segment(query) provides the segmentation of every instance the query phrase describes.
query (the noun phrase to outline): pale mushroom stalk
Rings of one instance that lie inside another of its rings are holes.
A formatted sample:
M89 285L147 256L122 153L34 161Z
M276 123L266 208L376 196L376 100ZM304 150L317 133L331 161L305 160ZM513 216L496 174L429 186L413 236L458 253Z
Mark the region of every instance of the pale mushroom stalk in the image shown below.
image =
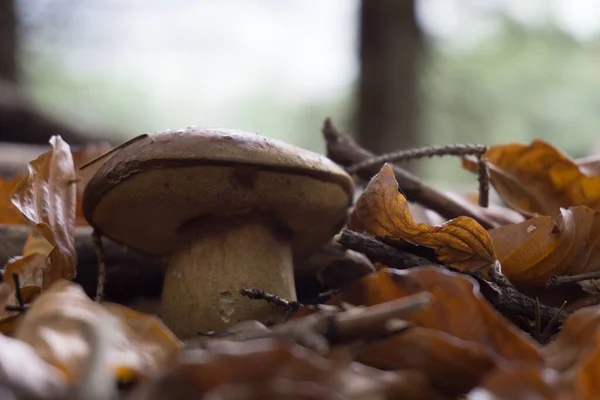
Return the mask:
M187 225L182 233L185 238L170 259L164 282L162 305L162 312L166 324L181 332L184 328L180 322L190 324L190 318L192 326L202 326L204 321L213 321L210 326L214 329L228 326L231 321L241 321L249 319L258 319L270 322L279 322L276 306L266 306L260 302L249 302L238 293L238 289L245 286L256 287L292 300L296 299L294 278L292 250L289 233L276 228L274 223L268 217L261 215L246 215L238 217L225 217L191 223Z
M170 261L164 282L161 315L167 326L182 338L197 336L199 331L219 330L245 320L258 320L264 323L282 321L286 311L271 304L249 300L239 295L239 288L251 286L295 301L293 260L308 255L329 241L345 223L353 197L354 187L351 177L329 159L314 153L251 133L219 129L188 128L148 135L117 151L98 170L85 189L82 208L89 223L108 237L146 253L168 257Z

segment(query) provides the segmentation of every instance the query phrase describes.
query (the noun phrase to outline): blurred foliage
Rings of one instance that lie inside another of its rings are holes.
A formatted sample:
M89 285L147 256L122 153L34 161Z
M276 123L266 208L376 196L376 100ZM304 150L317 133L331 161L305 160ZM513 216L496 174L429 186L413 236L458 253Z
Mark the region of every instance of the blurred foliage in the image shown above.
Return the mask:
M529 142L533 138L545 139L574 157L587 155L600 147L597 130L600 125L600 99L595 90L600 84L600 76L597 72L600 61L600 40L579 42L553 26L526 27L505 19L498 33L465 50L450 49L443 41L429 43L429 56L423 72L423 144L445 144L459 142L495 143L513 141ZM233 101L227 108L198 115L196 111L204 107L188 97L165 107L136 83L104 75L97 76L77 75L61 67L60 61L29 53L25 64L30 92L41 105L63 117L96 124L122 133L124 139L141 132L191 125L218 125L255 131L320 152L324 147L320 132L322 121L326 116L332 116L340 126L351 128L351 116L354 94L354 87L329 95L326 101L309 101L301 103L280 97L274 88L267 87L241 100ZM467 182L475 184L472 178L461 169L458 160L423 161L422 174L444 186Z
M509 141L529 142L532 138L541 138L553 143L563 151L575 157L584 156L600 148L600 115L597 111L600 105L597 89L600 84L598 69L600 62L600 40L580 43L554 27L528 29L506 20L499 35L489 38L468 51L448 53L441 45L433 44L428 66L423 77L424 115L424 141L428 144L443 144L455 142L474 142L488 144L505 143ZM440 181L462 180L465 175L460 173L457 160L428 162L423 165L424 173Z

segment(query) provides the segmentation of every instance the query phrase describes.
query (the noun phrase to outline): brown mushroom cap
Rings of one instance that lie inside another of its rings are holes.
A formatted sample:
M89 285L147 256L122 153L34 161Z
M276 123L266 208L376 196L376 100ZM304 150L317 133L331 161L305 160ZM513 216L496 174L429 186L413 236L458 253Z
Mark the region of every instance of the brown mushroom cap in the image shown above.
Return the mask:
M180 241L181 227L193 220L201 221L203 216L235 216L259 210L290 234L292 247L296 255L307 254L327 242L341 227L345 221L354 190L352 179L332 161L315 153L251 133L220 129L191 128L153 134L134 142L120 150L103 164L85 188L83 200L83 212L89 223L109 238L150 254L165 255L173 252Z

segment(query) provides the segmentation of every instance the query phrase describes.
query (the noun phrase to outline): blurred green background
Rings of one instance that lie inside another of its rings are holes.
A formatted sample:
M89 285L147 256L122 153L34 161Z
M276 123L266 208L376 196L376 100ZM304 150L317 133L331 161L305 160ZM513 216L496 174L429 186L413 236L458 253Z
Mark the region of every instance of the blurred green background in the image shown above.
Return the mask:
M104 0L68 1L17 0L22 35L21 45L22 85L38 106L65 120L87 122L123 139L145 132L194 125L220 126L254 131L321 152L325 148L319 132L324 117L331 116L342 128L353 131L360 63L358 55L360 2L355 0L301 1L184 1L162 2L157 0L120 2ZM420 103L417 143L421 145L469 142L491 144L544 138L573 156L584 156L600 150L600 1L417 0L415 17L424 35L425 57L418 71L419 89L412 101ZM448 188L470 182L475 189L475 178L461 170L458 159L420 161L420 173L425 179Z

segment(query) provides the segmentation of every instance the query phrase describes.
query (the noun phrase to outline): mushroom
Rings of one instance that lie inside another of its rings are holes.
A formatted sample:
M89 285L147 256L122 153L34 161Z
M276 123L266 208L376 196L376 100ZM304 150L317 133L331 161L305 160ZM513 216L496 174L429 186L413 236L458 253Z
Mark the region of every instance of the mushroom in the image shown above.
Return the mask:
M161 303L161 315L165 323L180 337L192 337L201 331L222 329L243 320L258 320L264 323L281 321L283 313L270 303L243 298L237 290L242 287L255 287L291 300L296 300L293 258L306 256L326 243L345 224L355 189L351 177L333 162L318 154L248 132L190 127L145 136L118 151L102 165L86 186L83 199L83 212L89 223L107 237L146 253L169 257Z

